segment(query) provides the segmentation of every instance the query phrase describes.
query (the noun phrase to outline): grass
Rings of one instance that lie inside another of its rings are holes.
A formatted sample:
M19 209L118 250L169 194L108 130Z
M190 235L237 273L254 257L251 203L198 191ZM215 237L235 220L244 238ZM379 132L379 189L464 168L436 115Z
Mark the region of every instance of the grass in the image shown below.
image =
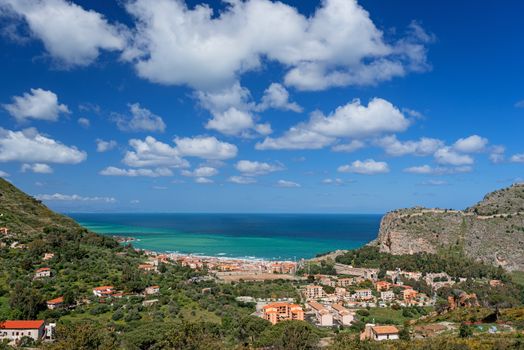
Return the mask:
M524 286L524 271L513 271L511 275L513 282L519 285Z

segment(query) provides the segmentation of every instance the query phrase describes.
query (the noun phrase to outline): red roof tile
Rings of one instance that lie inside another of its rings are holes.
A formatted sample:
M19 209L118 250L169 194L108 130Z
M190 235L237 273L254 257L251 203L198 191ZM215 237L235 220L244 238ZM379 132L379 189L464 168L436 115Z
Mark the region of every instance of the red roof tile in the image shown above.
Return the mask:
M0 323L0 329L37 329L41 327L44 323L44 320L32 320L28 321L20 320L10 320Z

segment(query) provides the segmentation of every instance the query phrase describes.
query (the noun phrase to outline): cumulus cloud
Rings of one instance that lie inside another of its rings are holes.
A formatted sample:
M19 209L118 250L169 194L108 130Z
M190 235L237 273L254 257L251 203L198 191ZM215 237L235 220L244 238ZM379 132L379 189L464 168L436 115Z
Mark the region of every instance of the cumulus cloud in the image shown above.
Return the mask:
M302 186L298 183L292 181L284 180L278 180L276 184L277 187L290 188L297 188Z
M79 125L85 128L89 128L90 126L90 120L86 118L82 117L77 120L77 121Z
M99 172L100 175L109 176L117 176L136 177L140 176L147 177L159 177L172 176L173 174L171 170L167 168L158 168L154 169L140 168L126 169L118 168L113 166L109 166Z
M28 172L28 171L36 173L47 174L53 173L53 169L48 165L43 163L39 163L31 164L26 163L21 166L21 171L24 172Z
M404 141L406 142L399 141L395 135L390 135L377 140L376 140L375 144L384 149L387 154L393 156L401 156L409 154L420 156L426 156L434 154L438 149L444 146L444 142L438 139L422 137L417 141Z
M505 154L505 147L501 145L495 145L491 147L490 146L490 150L489 159L491 162L496 164L504 161L505 157L504 152Z
M516 154L511 156L510 161L516 163L524 163L524 153L519 153L521 154Z
M126 165L134 167L169 166L170 167L188 167L189 163L184 159L182 158L180 153L176 148L157 140L151 136L147 136L144 140L134 139L129 140L129 145L134 149L131 151L127 151L124 157L123 161Z
M184 170L180 173L184 176L193 177L210 177L214 176L218 174L218 170L215 168L207 166L202 166L204 167L199 167L195 169L192 171L186 170Z
M78 150L75 146L67 146L55 140L41 134L34 128L30 128L19 131L13 131L0 128L0 162L4 162L15 161L31 163L51 163L74 164L80 163L87 158L87 154L83 151Z
M384 99L374 97L366 106L361 104L360 100L356 99L345 105L338 108L327 116L318 111L313 113L308 121L292 127L282 136L278 138L267 137L263 142L257 143L256 148L260 150L269 149L319 149L333 143L338 138L354 138L359 139L391 132L398 132L406 130L410 123L400 110Z
M465 138L461 138L454 143L453 147L456 151L464 153L475 153L479 152L484 151L488 143L488 139L481 137L477 135L473 135Z
M353 0L325 0L310 17L303 16L293 7L284 3L265 0L231 1L222 12L216 14L207 4L200 4L190 8L182 1L166 0L137 0L127 3L126 9L135 18L136 24L132 45L125 50L123 58L134 63L138 75L151 81L163 84L186 84L201 90L226 85L237 79L240 74L260 68L264 59L280 63L286 68L285 83L304 90L319 90L334 86L357 85L369 85L401 76L413 71L423 71L429 68L426 59L426 44L434 40L417 24L412 22L404 38L389 42L374 24L366 11Z
M175 138L174 142L175 142L177 151L183 156L197 157L210 160L223 160L236 157L238 150L237 146L229 143L220 141L215 137L198 136L192 138L188 137L180 138Z
M213 180L206 177L198 177L195 179L195 183L202 184L210 184L215 182Z
M115 203L116 199L113 197L100 197L98 196L94 197L90 197L82 196L75 194L71 195L56 193L54 194L40 194L35 197L36 199L46 201L71 201L92 202L96 202Z
M254 109L258 111L263 111L271 108L274 109L286 110L293 111L299 113L304 109L295 102L290 102L290 98L289 93L286 88L282 85L278 83L273 83L265 90L261 102Z
M0 177L4 177L2 178L9 177L10 175L10 174L4 171L0 170Z
M273 172L283 170L284 168L282 164L272 164L264 162L253 161L245 160L241 160L236 163L235 168L239 171L246 176L253 176L262 175Z
M20 19L26 22L31 32L32 36L42 41L47 51L54 59L67 66L84 66L94 61L98 56L101 50L122 50L126 42L124 32L121 26L111 25L101 14L91 10L86 10L75 3L63 0L49 0L45 1L29 0L0 0L0 14L14 14Z
M164 132L166 127L166 126L163 120L160 116L154 114L146 108L142 108L139 103L129 104L131 116L124 116L120 114L113 113L112 117L116 122L119 129L123 131L138 132Z
M388 173L390 170L388 165L386 162L382 162L376 161L372 159L368 159L363 161L357 160L348 165L339 166L338 171L344 173L353 173L366 175L370 175Z
M97 139L95 140L96 144L97 152L105 152L113 149L117 146L117 142L114 140L110 140L106 141L101 139Z
M255 178L251 177L243 176L232 176L228 178L228 182L234 183L237 184L252 184L257 182Z
M60 113L71 113L65 104L59 104L57 95L52 91L36 88L37 89L32 89L21 96L15 96L11 99L14 101L10 104L4 104L3 106L8 112L12 116L19 122L23 122L29 119L52 121L58 121Z
M348 143L344 143L335 145L331 148L332 151L337 152L343 152L350 153L362 148L365 146L365 142L358 140L353 140Z
M457 166L466 165L470 165L474 163L474 159L469 155L463 154L458 153L449 147L444 147L437 150L434 155L436 161L440 164L450 165Z

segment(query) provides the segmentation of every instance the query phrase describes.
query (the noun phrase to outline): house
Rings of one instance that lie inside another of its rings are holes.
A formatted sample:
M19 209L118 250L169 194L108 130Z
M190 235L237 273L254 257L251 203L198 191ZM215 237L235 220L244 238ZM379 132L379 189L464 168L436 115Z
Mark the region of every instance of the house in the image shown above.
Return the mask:
M337 284L338 286L343 287L351 286L351 285L355 284L355 279L353 278L340 278L339 280L338 278Z
M342 298L346 297L348 293L346 289L341 287L336 287L335 290L335 295L340 298Z
M501 280L497 280L493 279L489 281L489 285L492 287L502 286L504 285L502 281Z
M314 285L309 285L305 287L304 292L306 299L319 299L325 297L326 295L322 286Z
M334 317L340 324L345 326L347 325L351 325L351 324L354 320L354 314L352 313L340 304L334 304L333 303L332 308L334 312Z
M386 325L388 326L379 326L372 324L366 324L364 331L361 333L360 338L362 340L373 340L377 341L390 340L399 340L399 330L394 326Z
M0 227L0 235L3 235L8 236L9 234L9 229L6 227Z
M31 320L27 321L21 320L8 320L0 323L0 340L6 339L9 341L16 341L24 337L29 337L35 340L35 341L41 339L45 334L45 324L44 320Z
M354 298L360 300L369 300L373 298L373 295L371 289L359 289L358 291L357 289L353 295Z
M57 309L62 307L64 303L64 299L63 297L60 297L50 300L47 301L47 308L51 310Z
M47 267L43 267L36 270L34 278L36 279L41 278L51 277L51 269Z
M375 285L376 291L380 292L383 291L387 291L391 288L392 284L390 282L384 281L377 281Z
M304 320L304 314L303 310L301 306L297 304L293 304L282 302L266 304L263 308L263 313L262 317L270 322L274 325L279 322L287 320Z
M157 285L153 285L155 286L150 286L145 289L145 294L147 295L151 295L158 294L159 292L160 287Z
M309 308L314 312L319 326L333 326L333 316L324 306L319 303L315 301L309 301L308 304Z
M101 286L99 287L93 288L93 294L98 297L104 297L111 296L114 292L114 287L112 286Z
M47 261L53 259L55 255L53 254L55 253L45 253L43 259L45 261Z
M406 303L409 304L413 303L416 299L418 294L418 292L413 289L405 289L403 292L403 298Z
M380 292L380 299L387 302L393 301L395 299L395 295L393 291L389 290L388 291L384 291Z
M141 270L147 272L155 272L157 271L157 267L155 265L149 264L141 264L137 267Z

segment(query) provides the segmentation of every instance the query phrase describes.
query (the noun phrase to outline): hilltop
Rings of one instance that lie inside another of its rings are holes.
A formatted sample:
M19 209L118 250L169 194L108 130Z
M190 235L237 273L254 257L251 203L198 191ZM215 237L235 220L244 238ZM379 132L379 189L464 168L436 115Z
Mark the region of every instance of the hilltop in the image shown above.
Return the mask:
M10 231L15 234L24 234L29 235L39 233L46 227L54 227L67 230L77 230L82 228L75 221L66 216L58 214L52 211L44 205L38 200L24 193L7 181L0 177L0 227L9 227Z
M451 248L460 250L467 256L483 262L497 266L501 266L509 270L524 270L524 184L515 184L510 187L495 191L486 195L482 201L465 210L431 209L418 207L414 208L396 210L388 213L382 218L378 238L369 244L378 246L380 251L396 255L420 253L421 252L434 253Z

